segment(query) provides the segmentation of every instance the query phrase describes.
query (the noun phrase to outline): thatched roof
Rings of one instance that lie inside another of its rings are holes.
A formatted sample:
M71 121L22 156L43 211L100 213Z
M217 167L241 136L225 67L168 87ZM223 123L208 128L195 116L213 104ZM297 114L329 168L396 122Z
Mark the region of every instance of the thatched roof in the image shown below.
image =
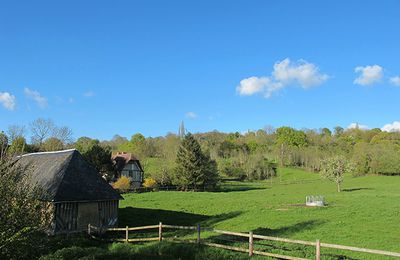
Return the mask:
M66 201L91 201L114 200L123 199L100 175L95 168L85 161L81 154L75 149L61 151L51 152L34 153L23 155L18 158L18 163L25 168L31 176L31 181L35 184L43 188L46 195L43 199L47 201L59 202Z

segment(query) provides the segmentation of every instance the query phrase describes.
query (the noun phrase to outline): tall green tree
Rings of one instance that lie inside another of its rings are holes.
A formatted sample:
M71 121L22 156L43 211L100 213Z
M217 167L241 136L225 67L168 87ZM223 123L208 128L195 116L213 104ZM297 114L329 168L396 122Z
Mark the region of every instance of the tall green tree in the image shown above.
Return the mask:
M281 127L277 129L276 130L276 144L277 144L279 148L280 166L284 166L287 160L288 155L292 149L292 147L303 147L307 145L307 138L306 134L302 131L297 130L290 127Z
M114 170L111 158L112 152L109 146L101 146L99 140L86 137L80 137L75 144L76 148L89 163L96 168L96 169L102 176L108 180L112 179L114 175Z
M200 145L191 133L187 133L183 139L177 153L176 161L175 178L175 182L185 190L191 187L195 189L202 187L211 187L216 185L217 181L217 169L216 162L211 160L209 156L204 154L201 149Z

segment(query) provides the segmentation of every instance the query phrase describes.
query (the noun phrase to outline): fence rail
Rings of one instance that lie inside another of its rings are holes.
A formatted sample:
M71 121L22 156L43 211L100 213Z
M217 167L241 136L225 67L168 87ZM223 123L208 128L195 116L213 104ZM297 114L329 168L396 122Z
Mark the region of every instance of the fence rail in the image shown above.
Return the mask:
M112 241L121 242L134 242L157 241L168 240L176 242L175 240L163 237L163 229L169 229L192 230L197 232L197 238L195 241L191 240L186 242L193 242L213 247L221 248L235 251L248 253L249 256L256 255L266 256L283 259L296 260L305 260L302 258L278 254L262 251L254 250L254 239L289 243L315 247L315 260L321 260L321 248L327 248L374 254L396 257L400 257L400 253L381 250L354 247L334 244L322 243L318 240L315 242L268 236L253 234L252 230L248 233L236 232L200 227L200 225L194 226L188 226L168 225L160 223L157 225L152 225L136 227L114 228L103 228L94 226L89 223L87 232L90 236L95 238L94 233L103 233L109 231L125 231L125 239L120 238L112 239ZM237 237L248 238L248 248L244 248L216 243L207 242L201 239L201 231L211 231L220 234ZM129 231L147 230L150 229L158 229L158 237L138 238L129 238Z

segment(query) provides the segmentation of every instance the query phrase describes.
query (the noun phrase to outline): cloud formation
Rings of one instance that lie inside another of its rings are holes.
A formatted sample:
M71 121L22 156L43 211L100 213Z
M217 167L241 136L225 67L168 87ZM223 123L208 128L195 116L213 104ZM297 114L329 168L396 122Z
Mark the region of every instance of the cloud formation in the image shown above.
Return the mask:
M4 106L2 107L6 108L6 109L11 111L15 109L16 104L16 100L15 96L7 92L0 92L0 103Z
M297 63L291 62L289 58L286 58L284 61L278 62L274 64L274 70L272 74L275 80L281 83L285 86L292 84L300 85L301 87L306 88L316 86L321 84L328 79L328 75L320 73L318 67L311 63L309 63L303 60L298 61Z
M320 73L319 68L315 65L302 60L297 61L299 62L293 62L288 58L284 59L284 60L276 62L273 67L273 71L271 72L271 76L256 77L254 76L241 80L239 85L237 86L236 91L242 96L250 96L256 94L263 94L263 96L267 98L271 97L273 93L278 91L281 89L291 85L297 85L305 89L322 84L324 82L328 79L328 75Z
M197 118L197 114L193 112L187 112L186 115L187 118L191 118L192 119Z
M400 132L400 122L398 121L394 121L393 123L384 125L381 129L382 131L391 132Z
M364 86L375 84L381 82L381 81L383 77L383 69L381 66L377 65L371 65L373 66L368 66L362 67L364 66L359 66L355 68L355 72L360 74L354 81L353 83L356 84Z
M357 129L366 130L370 128L368 126L356 123L352 123L346 128L349 129Z
M28 88L24 88L24 92L26 96L27 97L35 101L40 108L46 108L48 104L47 99L38 92L39 91L32 90Z
M396 86L400 86L400 76L394 76L396 77L391 77L390 79L390 83Z

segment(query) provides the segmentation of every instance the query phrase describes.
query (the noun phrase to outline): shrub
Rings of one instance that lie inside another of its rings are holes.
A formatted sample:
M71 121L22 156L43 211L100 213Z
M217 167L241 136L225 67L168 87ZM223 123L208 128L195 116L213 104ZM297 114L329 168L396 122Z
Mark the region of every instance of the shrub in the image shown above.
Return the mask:
M130 179L128 177L124 176L121 176L117 181L112 184L113 188L119 190L121 192L125 192L129 190L131 186L130 183Z
M45 195L41 189L32 185L29 179L29 168L23 168L12 159L7 158L0 158L0 195L1 199L0 212L0 259L24 259L37 255L39 251L43 249L46 236L45 232L50 220L48 212L47 204L37 200Z
M130 244L114 243L107 248L99 247L83 247L75 246L61 249L51 254L41 257L40 260L77 259L136 259L223 259L248 259L248 257L242 253L233 252L226 250L209 247L202 245L198 245L183 243L179 244L166 242L156 242L158 243L139 244Z
M156 180L152 178L146 178L144 181L143 186L147 188L155 188L157 184Z

